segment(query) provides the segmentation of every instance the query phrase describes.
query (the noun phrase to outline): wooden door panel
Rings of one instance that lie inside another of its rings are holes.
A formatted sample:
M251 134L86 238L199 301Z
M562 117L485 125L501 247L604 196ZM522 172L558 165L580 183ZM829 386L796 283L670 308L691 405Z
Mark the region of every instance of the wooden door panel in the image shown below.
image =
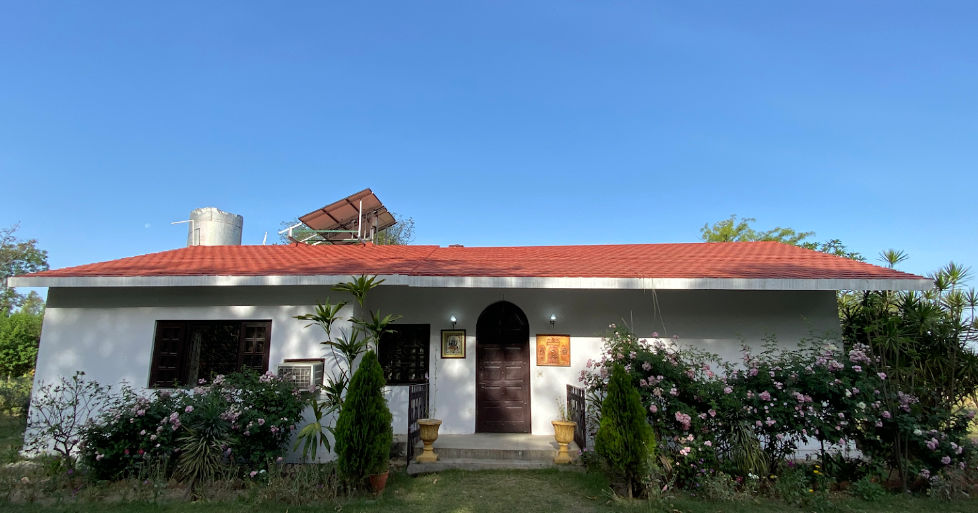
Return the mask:
M515 384L495 386L486 386L483 390L483 400L493 403L498 402L503 402L522 403L524 392L524 388L520 382ZM514 405L507 405L508 408Z
M507 346L502 348L504 356L502 359L503 361L512 362L517 362L522 363L524 356L525 348L517 346ZM526 343L528 346L528 339ZM516 342L517 344L520 342Z
M503 368L502 377L501 379L511 381L520 381L520 384L522 384L523 375L526 369L522 366L514 366L510 365Z
M505 354L502 348L499 346L487 344L486 347L481 348L483 357L486 363L493 362L499 362L505 360L504 356Z

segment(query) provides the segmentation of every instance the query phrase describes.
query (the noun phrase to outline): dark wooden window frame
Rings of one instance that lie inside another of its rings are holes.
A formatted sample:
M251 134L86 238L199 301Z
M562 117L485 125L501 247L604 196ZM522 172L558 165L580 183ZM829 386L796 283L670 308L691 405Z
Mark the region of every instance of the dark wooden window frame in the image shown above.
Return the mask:
M431 349L431 324L418 324L400 324L392 325L391 329L404 331L415 330L423 333L417 340L417 345L423 352L423 357L421 358L422 368L417 379L396 380L390 379L393 373L391 368L393 356L388 353L392 350L387 344L401 337L398 333L384 335L378 345L378 358L385 373L385 379L390 386L404 386L425 383L429 382L428 374L430 369Z
M266 372L269 368L272 320L241 320L237 319L195 320L157 320L154 331L154 340L148 384L149 388L193 387L196 383L177 382L188 375L187 363L189 347L188 339L194 327L209 326L218 326L224 324L238 324L238 348L234 365L235 370L242 370L246 356L259 356L261 360L261 369L255 367L255 371ZM248 327L265 327L265 335L263 341L263 352L245 352L247 340L245 334ZM173 377L168 379L164 376L168 373Z

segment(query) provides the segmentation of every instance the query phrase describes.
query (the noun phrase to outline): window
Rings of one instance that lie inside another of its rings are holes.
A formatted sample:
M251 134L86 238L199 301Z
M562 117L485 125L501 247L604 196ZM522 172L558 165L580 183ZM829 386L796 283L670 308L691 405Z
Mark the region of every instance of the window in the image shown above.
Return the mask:
M268 369L271 321L157 321L153 356L149 383L150 387L194 386L200 378L210 379L219 374L225 374L248 368L264 374Z
M428 382L428 356L430 341L430 324L399 324L393 326L395 333L387 333L382 336L378 345L378 359L384 371L386 380L388 385L401 385Z

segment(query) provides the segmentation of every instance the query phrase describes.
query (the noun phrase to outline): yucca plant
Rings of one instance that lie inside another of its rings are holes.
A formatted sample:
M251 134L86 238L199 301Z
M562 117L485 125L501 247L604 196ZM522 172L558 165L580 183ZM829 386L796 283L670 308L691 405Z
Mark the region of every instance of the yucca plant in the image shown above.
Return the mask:
M188 482L187 495L196 498L200 485L214 480L222 468L224 452L229 443L229 439L214 430L203 429L199 430L187 429L186 433L178 439L180 454L176 470L178 480Z
M902 250L888 249L881 252L879 257L881 261L887 264L889 268L895 268L896 265L908 259L909 255Z
M758 476L765 476L769 468L769 463L757 435L747 422L736 422L731 426L730 439L730 457L733 464L742 475L752 474Z

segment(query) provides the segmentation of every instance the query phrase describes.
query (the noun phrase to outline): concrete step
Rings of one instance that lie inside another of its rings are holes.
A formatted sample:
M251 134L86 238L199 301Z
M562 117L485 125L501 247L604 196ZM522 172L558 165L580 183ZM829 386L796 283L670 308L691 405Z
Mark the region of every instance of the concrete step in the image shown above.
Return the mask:
M550 449L499 449L477 448L443 447L439 447L435 444L435 452L441 458L454 460L461 459L524 461L551 462L557 450L556 448ZM419 446L414 454L420 454L423 448Z
M407 474L414 475L439 472L452 469L472 471L483 470L524 470L554 468L569 471L584 471L583 466L578 463L574 463L566 465L555 465L552 461L532 460L513 460L466 458L440 458L437 462L429 463L421 463L411 462L407 467Z
M515 469L580 467L580 465L554 465L553 459L557 452L558 445L552 436L537 436L526 434L480 434L462 435L441 435L434 443L434 450L440 459L435 463L417 463L412 461L408 465L408 473L413 474L433 472L449 469L478 470L487 469ZM576 462L579 451L576 444L570 443L569 452ZM421 454L423 445L419 443L414 451L415 455Z

